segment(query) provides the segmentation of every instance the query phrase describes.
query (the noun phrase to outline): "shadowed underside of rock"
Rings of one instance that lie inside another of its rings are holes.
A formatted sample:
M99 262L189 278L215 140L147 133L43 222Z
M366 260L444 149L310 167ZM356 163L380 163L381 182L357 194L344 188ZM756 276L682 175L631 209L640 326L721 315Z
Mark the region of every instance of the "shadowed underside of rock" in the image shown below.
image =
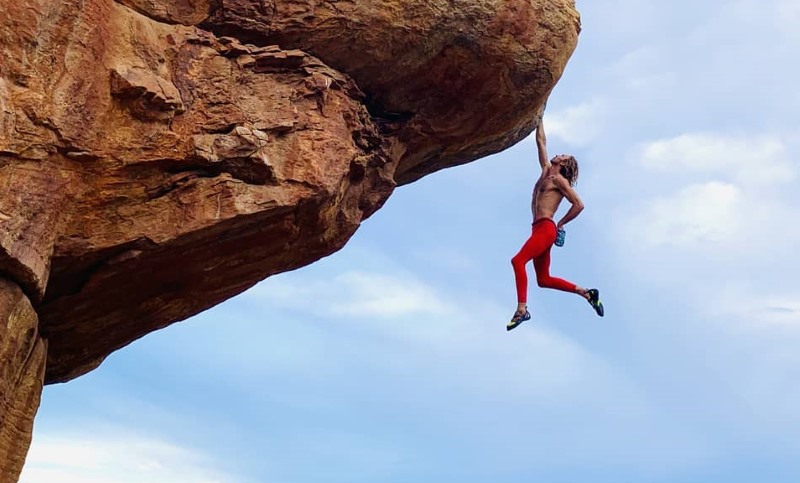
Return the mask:
M579 19L572 0L394 0L335 1L301 0L33 0L0 3L0 313L0 334L2 416L28 400L31 411L14 410L17 424L0 426L0 437L26 441L24 420L33 418L43 375L48 383L66 381L97 367L108 354L142 336L224 301L272 274L302 267L341 248L364 219L379 209L396 187L438 170L474 160L512 145L534 130L537 111L561 75L578 39ZM11 474L17 459L1 454L4 475ZM16 322L22 306L31 307L27 325Z

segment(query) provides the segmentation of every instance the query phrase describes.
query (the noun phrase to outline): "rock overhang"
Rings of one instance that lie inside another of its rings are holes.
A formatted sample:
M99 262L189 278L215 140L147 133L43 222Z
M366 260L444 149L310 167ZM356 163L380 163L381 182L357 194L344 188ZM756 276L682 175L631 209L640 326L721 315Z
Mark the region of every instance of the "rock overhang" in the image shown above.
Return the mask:
M9 183L0 211L12 215L0 221L0 268L24 288L36 305L43 335L49 339L47 381L64 382L97 366L107 354L151 331L187 317L232 296L271 274L303 266L342 247L362 220L378 209L396 187L428 174L497 152L519 141L535 128L537 112L561 75L577 41L580 23L573 0L427 0L346 2L279 0L68 0L57 5L39 0L26 10L6 4L4 53L21 50L0 63L0 102L6 115L0 130L0 181Z

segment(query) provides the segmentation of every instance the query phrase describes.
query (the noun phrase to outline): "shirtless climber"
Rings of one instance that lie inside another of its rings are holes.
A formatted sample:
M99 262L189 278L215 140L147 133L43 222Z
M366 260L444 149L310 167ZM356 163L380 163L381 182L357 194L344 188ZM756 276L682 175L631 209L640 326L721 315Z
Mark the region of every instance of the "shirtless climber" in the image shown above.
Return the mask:
M585 289L563 279L552 277L549 272L550 258L550 250L556 240L558 231L563 229L564 225L577 217L585 207L573 187L578 177L578 164L573 156L559 155L548 161L545 133L542 120L535 133L539 160L542 172L533 189L531 206L533 215L532 234L511 262L514 270L518 300L518 307L511 320L507 325L507 330L512 330L531 317L527 309L527 275L525 267L528 261L533 260L537 281L539 286L578 294L586 299L599 316L603 317L604 311L597 289ZM554 220L555 213L564 197L571 203L571 207L557 224Z

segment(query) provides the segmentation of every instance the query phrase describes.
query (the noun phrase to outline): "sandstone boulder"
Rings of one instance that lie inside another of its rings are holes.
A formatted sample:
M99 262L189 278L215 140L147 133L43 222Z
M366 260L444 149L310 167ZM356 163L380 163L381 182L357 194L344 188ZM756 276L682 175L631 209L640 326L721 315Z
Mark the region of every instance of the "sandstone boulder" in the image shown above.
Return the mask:
M575 46L580 26L573 0L365 0L361 1L281 0L0 0L0 276L0 335L2 411L15 414L16 423L0 427L1 441L26 441L26 418L32 421L43 376L48 383L67 381L97 367L109 353L152 331L184 319L237 294L270 275L304 266L341 248L363 220L379 209L396 187L443 168L465 163L508 147L534 130L537 112L559 78ZM25 324L11 323L19 309L28 314Z

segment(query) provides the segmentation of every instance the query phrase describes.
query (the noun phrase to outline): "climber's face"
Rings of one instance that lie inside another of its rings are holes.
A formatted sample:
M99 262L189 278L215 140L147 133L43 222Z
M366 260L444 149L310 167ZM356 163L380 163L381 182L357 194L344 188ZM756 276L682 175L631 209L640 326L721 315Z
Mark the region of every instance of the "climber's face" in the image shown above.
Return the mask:
M568 155L558 155L554 157L553 157L551 161L552 166L553 165L559 165L569 157Z

